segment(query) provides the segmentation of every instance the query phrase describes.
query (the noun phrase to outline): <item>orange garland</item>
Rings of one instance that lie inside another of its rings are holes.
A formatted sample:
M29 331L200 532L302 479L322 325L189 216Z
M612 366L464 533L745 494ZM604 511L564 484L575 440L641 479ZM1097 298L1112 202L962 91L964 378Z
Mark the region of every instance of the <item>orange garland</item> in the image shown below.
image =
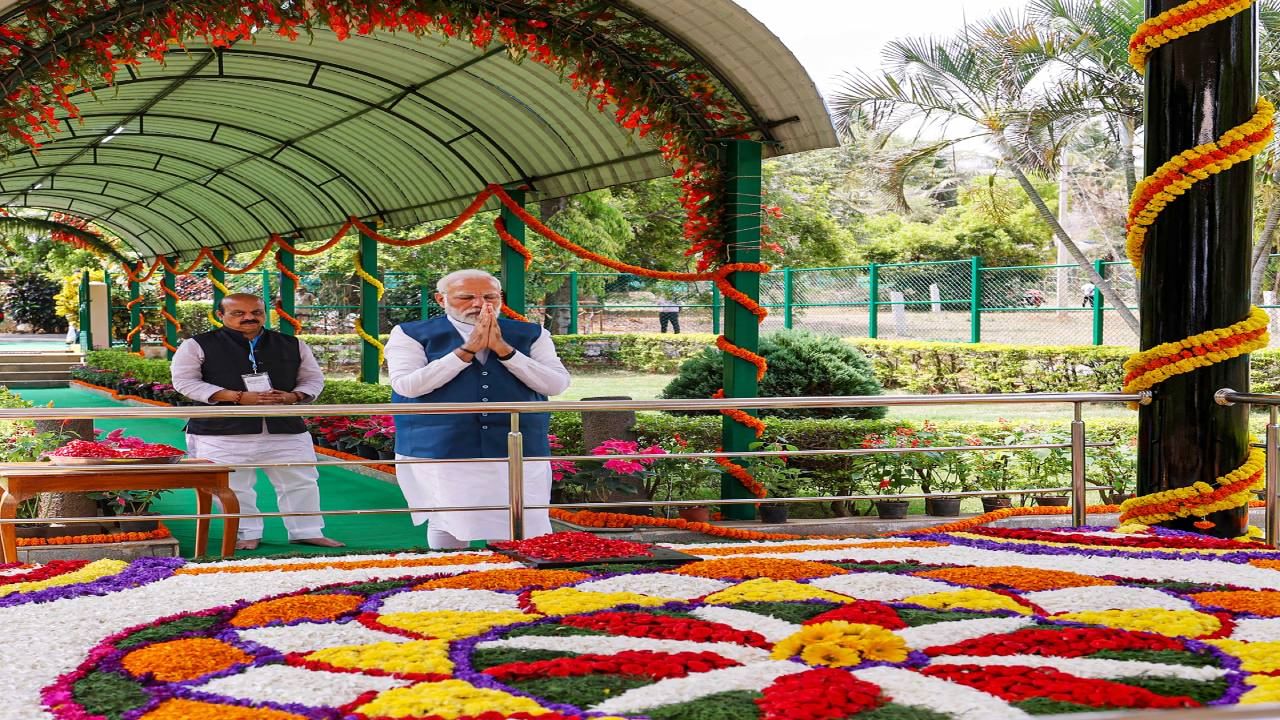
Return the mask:
M1129 42L1129 64L1140 74L1144 73L1147 56L1156 49L1173 40L1244 11L1252 5L1252 0L1194 0L1177 6L1141 23Z
M145 321L145 313L139 310L139 319L137 325L132 328L127 334L125 339L127 344L132 342L134 338L142 331ZM140 295L126 303L126 309L131 311L134 306L143 302L144 298Z
M1034 507L1004 508L962 520L901 532L883 533L884 536L929 534L936 533L959 532L1007 518L1021 516L1041 516L1070 514L1072 508L1066 507ZM1086 508L1087 513L1093 514L1108 513L1118 513L1121 508L1117 505L1093 505Z
M281 320L289 323L292 327L295 335L301 333L302 327L302 323L295 317L286 311L283 306L282 300L283 292L280 297L277 298L274 303L274 308ZM284 264L281 254L283 250L278 250L275 259L277 270L285 277L291 280L296 288L300 284L301 278Z
M378 463L369 463L366 459L359 456L328 448L324 448L316 446L315 451L320 454L344 460L355 461L366 461L362 463L365 467L389 474L394 475L396 474L395 466Z
M638 526L665 527L691 531L713 536L744 540L783 540L802 539L806 536L778 533L768 533L731 528L700 522L692 522L682 519L669 519L625 514L582 511L569 511L553 508L549 511L552 518L584 527L607 528L627 528Z
M523 322L531 322L527 317L511 308L504 302L501 311L503 315L511 319Z
M161 539L171 537L171 533L162 523L156 530L147 532L137 532L107 533L66 536L51 538L16 538L17 546L22 547L57 545L102 544L133 542Z
M524 266L527 271L530 267L533 260L533 254L518 239L507 230L504 219L500 216L494 219L494 226L498 236L507 246L511 248L524 259Z

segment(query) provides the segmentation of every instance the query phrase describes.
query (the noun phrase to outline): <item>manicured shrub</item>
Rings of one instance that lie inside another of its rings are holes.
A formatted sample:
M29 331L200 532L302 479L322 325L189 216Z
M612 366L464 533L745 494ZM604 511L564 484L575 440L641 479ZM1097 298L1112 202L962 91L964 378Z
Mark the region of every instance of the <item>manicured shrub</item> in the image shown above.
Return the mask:
M881 386L866 358L855 348L836 337L816 335L805 331L783 331L761 338L760 353L767 361L769 369L760 384L760 395L771 397L839 396L865 396L882 394ZM708 398L723 385L722 352L709 348L682 364L679 375L663 390L663 398ZM851 408L829 408L762 410L761 416L794 417L840 417L872 419L885 417L884 407L855 407Z
M15 276L6 289L3 298L3 307L9 318L18 324L30 324L35 332L52 333L67 331L67 321L56 312L54 298L61 289L59 283L37 274L28 273Z

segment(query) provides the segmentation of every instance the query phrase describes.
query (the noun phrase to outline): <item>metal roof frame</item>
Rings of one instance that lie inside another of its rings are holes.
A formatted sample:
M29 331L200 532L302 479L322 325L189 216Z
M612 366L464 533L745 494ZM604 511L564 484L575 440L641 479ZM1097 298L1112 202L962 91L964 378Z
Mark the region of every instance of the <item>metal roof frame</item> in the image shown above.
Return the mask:
M552 198L670 174L650 140L640 140L587 102L552 70L532 62L512 63L501 45L479 50L468 43L385 33L341 40L321 27L312 41L289 41L268 32L225 49L196 44L169 52L164 65L149 62L91 90L77 93L80 119L61 118L58 134L37 152L18 146L0 170L0 204L60 211L99 225L121 237L139 258L193 255L204 247L256 251L272 233L313 241L327 239L351 216L402 226L454 216L489 183L528 186L531 198ZM811 80L781 42L731 0L602 0L600 5L624 14L628 22L660 33L694 59L741 104L750 128L766 142L769 155L833 146L836 136ZM114 7L35 50L33 64L121 19L159 11L166 4L151 0L121 0ZM566 28L599 53L662 88L674 82L632 49L570 22ZM19 16L31 3L0 2L0 24ZM507 0L487 3L504 12L537 12L537 8ZM0 89L13 87L19 72L0 77ZM689 115L701 133L715 130L705 120ZM679 106L680 88L669 88Z

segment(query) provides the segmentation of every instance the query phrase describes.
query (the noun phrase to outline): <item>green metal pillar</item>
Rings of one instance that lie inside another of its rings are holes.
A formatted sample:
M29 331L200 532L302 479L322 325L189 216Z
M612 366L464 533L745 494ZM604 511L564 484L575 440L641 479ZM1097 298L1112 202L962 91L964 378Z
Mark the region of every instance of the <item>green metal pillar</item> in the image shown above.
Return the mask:
M712 332L717 335L721 333L722 296L718 286L714 284L712 286Z
M1100 290L1095 286L1092 296L1092 323L1093 345L1100 346L1104 344L1104 310L1103 305L1105 301ZM1105 279L1105 273L1106 267L1101 259L1096 259L1094 263L1094 267L1099 276Z
M1146 349L1242 321L1249 313L1251 239L1254 234L1254 163L1248 160L1202 180L1171 201L1147 231L1139 289L1141 316L1140 348ZM1254 115L1257 84L1257 35L1258 5L1175 40L1151 52L1146 69L1144 172L1151 173L1176 155L1227 132ZM1215 480L1240 467L1248 456L1251 439L1248 405L1217 405L1213 394L1223 387L1248 393L1249 357L1241 356L1169 378L1154 388L1153 402L1139 409L1137 485L1139 495L1186 488L1200 482L1216 487ZM1178 518L1161 525L1230 539L1242 535L1247 525L1247 506L1209 513L1210 528L1195 525L1196 517ZM1175 0L1146 0L1148 18L1181 5Z
M971 317L971 343L977 344L981 342L982 298L982 258L974 255L971 259L971 301L970 305Z
M79 295L79 340L82 351L87 352L93 349L91 333L90 285L90 276L88 270L81 272Z
M114 330L112 319L113 315L112 292L112 280L110 272L104 268L104 284L106 288L106 297L107 339L106 346L108 350L113 346L114 342L113 330Z
M869 267L869 295L868 338L873 339L878 338L878 316L879 294L879 265L875 263L871 263Z
M273 329L272 315L271 311L273 307L273 296L270 271L264 268L260 271L262 287L262 299L267 311L267 313L264 321L266 329Z
M138 327L142 317L141 302L135 302L141 299L141 287L139 282L129 279L128 286L130 300L129 313L129 328L128 332L132 332L134 328ZM132 338L128 340L129 352L140 353L142 349L141 331L133 334Z
M527 306L526 297L526 274L524 257L503 242L501 246L502 278L506 305L517 313L525 314ZM524 222L504 205L501 210L501 215L507 231L523 245L526 235ZM526 192L520 189L508 189L507 194L517 203L523 206L525 202Z
M359 320L360 326L370 337L379 338L379 300L376 287L362 277L361 284L361 310ZM378 384L380 375L379 350L367 341L362 344L361 367L360 380L366 383ZM377 242L372 238L362 234L360 238L359 251L359 263L364 272L376 278L378 270L377 251Z
M725 144L724 169L726 178L724 219L725 243L728 248L728 263L759 263L761 239L762 145L753 141L731 141ZM724 314L724 336L731 343L750 352L759 352L759 324L756 316L736 302L726 303ZM757 369L752 363L724 353L724 389L726 398L753 398L758 396ZM746 451L756 439L754 431L725 416L722 421L722 446L726 452ZM760 295L760 274L753 272L735 272L730 277L733 287L757 302ZM726 498L751 498L751 494L738 480L725 473L721 479L721 497ZM754 519L756 509L751 505L727 505L722 509L726 519Z
M176 291L176 277L173 272L166 268L163 273L161 280L163 288L167 288L168 292L162 291L164 312L166 313L164 325L164 336L166 344L166 357L171 360L175 351L171 348L176 348L178 344L178 328L175 322L168 318L177 318L177 302L174 295ZM171 263L177 263L177 256L170 258Z
M577 271L570 271L568 280L569 286L569 294L570 314L568 332L571 336L579 333L579 281Z
M783 276L784 328L789 330L793 328L794 313L793 310L793 280L792 271L789 267L783 270Z
M226 273L211 263L208 271L212 287L212 308L215 313L220 310L222 301L226 294L220 287L225 286L226 277ZM229 252L224 250L218 251L220 255L219 259L224 265L229 257Z
M426 320L430 318L432 295L431 289L428 283L420 280L419 282L420 300L419 306L420 312L420 320Z
M280 306L284 313L292 317L296 317L296 301L297 283L290 274L295 272L295 254L279 248L276 253L277 262L282 269L279 276L279 298ZM293 335L297 334L293 325L282 317L279 324L281 333L288 335Z

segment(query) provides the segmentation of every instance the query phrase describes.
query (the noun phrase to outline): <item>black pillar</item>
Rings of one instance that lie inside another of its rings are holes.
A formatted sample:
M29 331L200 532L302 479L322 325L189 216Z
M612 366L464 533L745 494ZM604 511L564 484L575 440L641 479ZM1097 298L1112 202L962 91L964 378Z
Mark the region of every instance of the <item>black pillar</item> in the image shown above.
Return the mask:
M1243 321L1249 313L1249 267L1253 222L1253 162L1246 162L1201 181L1167 205L1147 234L1140 285L1142 349ZM1256 74L1255 13L1252 9L1175 40L1150 53L1146 75L1145 171L1148 175L1174 155L1220 137L1224 132L1248 120L1254 114ZM1221 407L1214 402L1214 391L1226 387L1243 390L1248 388L1248 356L1243 356L1170 378L1156 386L1154 403L1139 409L1138 495L1189 486L1200 480L1216 487L1214 480L1240 466L1248 454L1247 407ZM1220 538L1243 535L1247 522L1247 507L1210 514L1214 527L1204 531ZM1184 0L1146 0L1149 18L1178 5ZM1184 518L1165 523L1168 527L1201 532L1192 525L1199 518Z

